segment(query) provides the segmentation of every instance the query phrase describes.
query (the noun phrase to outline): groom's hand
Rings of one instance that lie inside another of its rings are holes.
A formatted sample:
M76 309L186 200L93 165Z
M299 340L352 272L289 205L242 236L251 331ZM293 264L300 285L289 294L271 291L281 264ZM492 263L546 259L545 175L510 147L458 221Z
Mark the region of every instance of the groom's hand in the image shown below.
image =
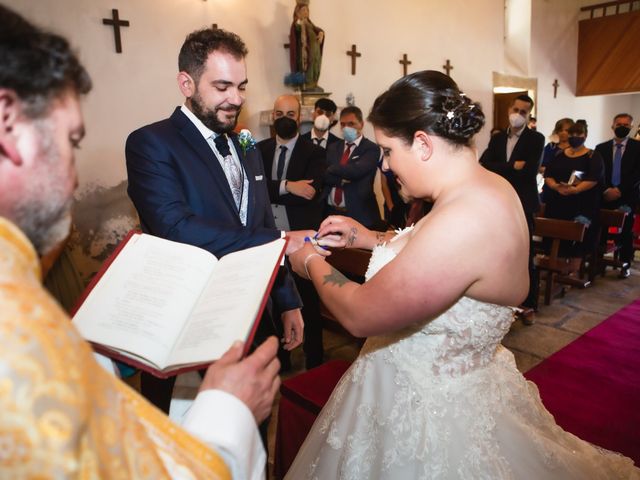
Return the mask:
M243 359L243 342L237 342L217 361L209 366L199 390L218 389L234 395L244 403L251 411L258 424L265 420L270 414L275 395L281 385L278 373L281 365L276 356L278 348L278 340L274 337L270 337L250 355Z
M302 343L303 337L304 324L300 309L294 309L282 313L281 318L283 325L284 332L283 333L283 348L288 351L291 351Z
M316 232L312 230L298 230L296 231L292 231L286 232L286 236L289 241L287 245L287 249L285 253L287 256L303 247L305 242L305 238L313 238Z

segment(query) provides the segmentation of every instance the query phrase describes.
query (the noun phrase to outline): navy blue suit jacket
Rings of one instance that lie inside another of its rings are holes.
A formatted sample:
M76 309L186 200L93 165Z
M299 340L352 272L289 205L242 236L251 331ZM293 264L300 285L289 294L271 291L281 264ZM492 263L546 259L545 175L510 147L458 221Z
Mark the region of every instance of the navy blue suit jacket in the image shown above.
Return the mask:
M312 229L317 230L322 220L323 209L324 205L319 199L323 183L323 175L326 168L326 151L300 135L295 143L289 162L287 170L284 174L284 179L291 181L307 179L313 180L312 186L316 189L316 196L310 200L288 193L280 196L280 181L271 179L273 164L276 148L276 139L270 138L259 142L257 146L261 153L267 178L268 191L272 203L285 206L290 227L294 230Z
M355 219L366 227L371 227L381 222L380 212L374 192L373 185L377 169L378 160L380 156L380 148L373 142L364 137L352 153L346 165L340 165L340 160L344 151L344 139L333 143L327 147L327 169L324 176L324 183L323 198L327 198L333 187L339 186L343 188L347 215Z
M640 193L640 142L636 140L629 138L623 155L621 159L621 183L618 187L621 194L621 198L613 202L606 203L604 208L617 208L618 206L626 204L633 209L639 203ZM612 187L613 153L613 139L596 146L595 150L602 156L605 170L605 176L604 189Z
M330 145L341 140L340 137L337 136L330 132L329 133L327 143L324 147L320 147L326 149ZM313 143L313 141L311 137L311 131L301 135L301 137L306 139Z
M244 155L235 134L231 135L249 183L248 193L247 224L243 227L224 172L209 145L195 126L177 107L170 118L138 129L129 135L125 148L128 177L128 193L138 212L143 230L160 237L197 246L209 251L219 258L231 252L266 243L280 237L280 231L275 228L266 185L267 178L259 151L255 147ZM301 302L289 271L283 266L278 274L271 295L280 312L301 307Z

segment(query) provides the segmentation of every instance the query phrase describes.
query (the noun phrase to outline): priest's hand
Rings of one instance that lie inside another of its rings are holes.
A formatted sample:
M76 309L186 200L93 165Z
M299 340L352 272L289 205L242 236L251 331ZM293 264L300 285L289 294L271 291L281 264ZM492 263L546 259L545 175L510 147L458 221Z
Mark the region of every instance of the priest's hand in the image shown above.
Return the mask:
M289 352L301 344L303 340L303 332L304 324L300 309L294 309L282 313L281 318L284 329L282 343L283 341L283 348Z
M217 361L209 366L199 390L218 389L234 395L244 403L251 411L258 424L265 420L270 414L275 395L280 385L280 380L278 375L280 364L276 356L278 345L277 337L270 337L250 355L243 359L243 342L237 342Z

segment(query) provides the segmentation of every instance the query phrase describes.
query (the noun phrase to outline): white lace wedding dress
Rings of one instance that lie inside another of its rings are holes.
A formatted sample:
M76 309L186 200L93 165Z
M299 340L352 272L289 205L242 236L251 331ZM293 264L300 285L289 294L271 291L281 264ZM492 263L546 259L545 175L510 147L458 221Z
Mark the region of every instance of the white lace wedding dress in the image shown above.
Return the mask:
M561 429L541 403L537 388L523 377L516 368L513 355L499 344L513 321L511 309L463 297L447 311L434 320L388 335L369 338L356 361L342 378L312 428L286 477L291 480L378 479L503 479L568 480L640 478L640 472L630 459L592 445ZM392 243L374 249L367 274L367 280L396 255Z

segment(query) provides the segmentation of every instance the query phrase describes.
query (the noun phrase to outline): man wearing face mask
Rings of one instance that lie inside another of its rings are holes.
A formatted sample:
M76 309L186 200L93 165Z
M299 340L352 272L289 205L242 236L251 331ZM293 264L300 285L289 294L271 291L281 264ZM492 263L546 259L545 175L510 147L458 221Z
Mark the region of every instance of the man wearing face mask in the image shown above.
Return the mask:
M378 206L373 187L380 150L376 144L363 136L362 131L364 124L362 112L358 107L350 106L341 110L340 119L344 140L331 144L327 149L327 161L328 167L325 173L323 195L326 199L326 207L325 216L332 215L345 215L353 218L368 228L374 228L382 224Z
M276 226L284 231L295 230L317 230L322 219L323 205L318 199L326 166L325 150L299 135L298 131L301 107L298 98L292 95L282 95L276 99L272 114L275 137L263 140L257 145L263 160L267 187ZM305 320L303 349L306 357L306 368L312 368L322 363L323 355L321 320L319 316L319 300L315 289L309 281L293 275L304 305L302 313ZM290 365L288 354L282 351L279 356L284 372Z
M534 102L528 95L520 95L514 100L509 108L509 122L510 126L507 131L498 133L492 136L487 148L480 158L480 163L486 168L500 175L510 182L520 198L531 236L533 231L534 217L539 208L539 201L536 176L538 171L544 146L544 136L526 127ZM538 287L537 274L533 261L533 249L530 247L529 258L530 290L527 299L522 303L523 312L522 319L524 324L531 324L533 320L533 313L537 310L538 300Z
M615 116L611 127L614 133L614 139L597 145L596 150L603 158L605 170L605 182L602 208L623 210L628 213L621 233L618 240L620 244L620 258L627 266L621 270L620 277L627 278L630 274L630 265L633 259L633 236L632 229L634 221L634 213L639 201L640 191L640 142L628 137L634 122L632 116L626 113L620 113Z
M337 108L336 104L331 100L327 98L320 98L315 103L312 117L314 122L312 130L301 136L307 139L319 146L326 149L331 144L340 140L336 135L332 134L329 130L335 123L334 119Z

